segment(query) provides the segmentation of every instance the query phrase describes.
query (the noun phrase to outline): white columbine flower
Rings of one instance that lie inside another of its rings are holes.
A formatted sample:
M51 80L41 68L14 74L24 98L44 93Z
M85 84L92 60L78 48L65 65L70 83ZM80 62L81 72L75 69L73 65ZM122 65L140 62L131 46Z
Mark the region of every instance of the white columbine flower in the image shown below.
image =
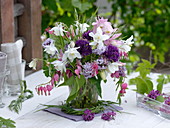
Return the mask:
M103 41L104 41L110 38L108 35L103 35L102 29L99 27L98 26L97 31L95 34L92 32L89 33L89 36L93 37L94 42L91 42L90 45L94 45L97 46L98 49L102 49L104 45Z
M54 26L51 30L50 28L50 31L54 31L54 34L57 36L64 36L64 33L62 32L68 32L63 29L63 24L61 23L59 24L55 27Z
M69 47L74 48L75 46L75 42L73 41L71 41Z
M53 55L57 52L58 52L57 48L55 47L54 43L50 43L50 45L46 45L44 51L49 54L52 55Z
M65 62L57 60L55 61L52 62L52 63L55 67L57 70L58 72L59 70L62 74L63 71L66 72Z
M119 70L119 66L122 66L122 64L118 62L112 62L114 63L110 63L108 66L108 69L109 73L114 73L114 72Z
M36 64L38 60L36 57L35 59L34 59L29 63L29 67L34 69L35 71L36 69Z
M135 42L131 40L133 40L133 35L125 41L123 41L122 45L119 46L119 48L123 51L127 53L128 52L131 50L131 45Z
M65 50L65 52L62 59L63 59L64 62L67 58L68 58L72 63L74 59L77 58L81 58L81 56L79 52L77 51L78 47L76 48L70 48L70 46L66 52Z
M86 23L84 23L82 24L77 21L76 20L76 25L75 26L77 27L76 32L77 35L79 33L77 32L84 33L86 30L87 32L87 28L90 26Z

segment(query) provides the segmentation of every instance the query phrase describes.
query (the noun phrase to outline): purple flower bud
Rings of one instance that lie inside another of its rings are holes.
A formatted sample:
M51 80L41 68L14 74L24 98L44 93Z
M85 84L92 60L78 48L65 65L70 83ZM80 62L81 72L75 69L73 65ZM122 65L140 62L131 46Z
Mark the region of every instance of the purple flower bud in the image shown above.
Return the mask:
M159 91L157 90L152 90L147 96L152 99L156 99L158 95L159 97L161 95Z
M109 121L110 120L115 118L113 117L117 114L113 111L111 112L103 113L101 117L101 119Z
M169 98L165 100L165 104L170 105L170 98Z
M91 110L87 109L84 111L84 114L82 116L85 121L89 121L93 120L94 116L94 113L91 113Z

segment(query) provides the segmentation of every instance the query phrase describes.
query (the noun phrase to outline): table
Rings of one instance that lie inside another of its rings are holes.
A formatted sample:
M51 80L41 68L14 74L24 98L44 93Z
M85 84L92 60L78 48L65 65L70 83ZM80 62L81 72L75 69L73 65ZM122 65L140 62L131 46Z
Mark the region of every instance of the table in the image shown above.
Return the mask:
M153 128L170 128L170 121L152 113L136 106L136 94L132 89L136 87L134 86L129 86L129 90L127 90L127 93L123 99L122 102L123 111L128 113L117 113L115 120L107 121L102 120L101 117L95 117L93 121L88 122L82 121L76 122L56 115L43 111L35 112L39 106L39 104L45 104L49 102L55 104L59 103L65 99L68 95L68 89L67 87L63 87L57 88L52 91L51 96L39 96L36 94L35 87L37 85L48 81L49 79L44 76L42 70L39 71L34 73L26 77L25 79L27 83L28 88L33 91L34 95L34 98L28 100L23 103L23 107L20 113L18 114L9 111L7 107L0 109L0 116L13 119L16 123L16 127L19 128L81 128L117 128L148 128L146 127ZM114 90L114 85L110 83L106 83L108 84L102 84L103 95L103 99L108 100L115 100L116 98ZM8 105L12 99L14 99L17 97L9 97L5 96L4 99L5 103ZM127 77L129 79L134 77L137 76L137 73L134 73ZM170 84L166 84L164 89L166 90L170 89ZM158 75L154 73L155 74L151 74L151 77L155 79Z

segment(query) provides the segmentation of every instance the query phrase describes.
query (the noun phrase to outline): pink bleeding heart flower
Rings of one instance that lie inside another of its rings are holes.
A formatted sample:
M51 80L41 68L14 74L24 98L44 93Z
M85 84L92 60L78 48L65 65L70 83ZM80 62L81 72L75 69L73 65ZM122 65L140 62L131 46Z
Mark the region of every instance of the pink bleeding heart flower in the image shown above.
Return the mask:
M48 85L46 86L48 93L48 95L50 95L50 91L54 88L53 87L52 85Z
M72 71L67 69L66 72L67 77L69 78L74 75L72 74L74 73L70 72Z
M79 65L77 65L77 69L75 70L75 74L78 75L79 79L80 78L81 66Z
M127 83L124 83L120 86L122 86L122 89L126 89L128 85Z
M42 87L43 91L46 97L47 96L47 92L46 94L47 91L47 88L46 87Z
M115 71L115 73L112 73L111 76L113 79L114 77L119 78L120 77L119 72L120 71Z
M43 95L43 87L41 86L39 87L38 88L38 95L41 95L39 94Z
M51 85L54 86L54 83L59 81L59 77L61 77L57 74L55 74L52 79L51 81Z

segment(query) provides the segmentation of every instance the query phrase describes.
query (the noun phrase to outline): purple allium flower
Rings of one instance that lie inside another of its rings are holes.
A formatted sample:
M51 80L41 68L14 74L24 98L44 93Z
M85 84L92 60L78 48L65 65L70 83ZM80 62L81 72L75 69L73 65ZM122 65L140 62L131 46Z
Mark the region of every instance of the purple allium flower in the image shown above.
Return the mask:
M82 35L84 39L87 39L89 41L94 39L90 36L89 35L90 32L93 32L89 30L89 31L83 33L83 35Z
M110 46L107 46L106 51L103 53L108 60L111 61L117 62L119 58L120 54L119 56L119 51L117 47L112 45L108 45Z
M76 47L80 47L81 48L77 49L79 53L83 56L86 56L91 54L92 53L92 49L91 46L90 46L88 41L84 40L77 40L75 44Z
M165 100L165 104L170 105L170 98L169 98Z
M91 110L87 109L84 111L84 114L82 116L85 121L89 121L93 120L94 116L94 113L91 112Z
M105 120L109 120L108 121L115 118L113 117L117 114L113 111L111 112L103 113L101 117L101 119Z
M159 97L161 95L159 91L157 90L152 90L147 96L152 99L156 99L158 95Z
M55 41L49 38L45 40L42 44L42 45L44 48L48 45L49 45Z

